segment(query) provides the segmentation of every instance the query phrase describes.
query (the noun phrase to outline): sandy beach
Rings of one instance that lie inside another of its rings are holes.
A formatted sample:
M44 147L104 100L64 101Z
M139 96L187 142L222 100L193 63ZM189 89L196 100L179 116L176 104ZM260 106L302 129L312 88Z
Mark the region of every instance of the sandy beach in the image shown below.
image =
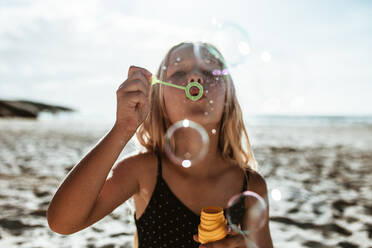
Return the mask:
M256 158L260 166L259 172L266 178L269 194L274 188L281 191L281 200L274 200L270 195L270 225L274 246L278 248L303 247L327 248L334 247L352 248L357 247L372 247L372 172L372 125L355 124L345 125L292 126L276 125L252 125L248 124L248 131ZM124 203L99 222L75 234L66 236L55 233L49 229L45 215L50 200L67 173L103 136L111 127L107 125L75 122L0 119L0 247L124 247L131 247L135 228L130 209ZM137 147L129 143L118 159L137 152Z

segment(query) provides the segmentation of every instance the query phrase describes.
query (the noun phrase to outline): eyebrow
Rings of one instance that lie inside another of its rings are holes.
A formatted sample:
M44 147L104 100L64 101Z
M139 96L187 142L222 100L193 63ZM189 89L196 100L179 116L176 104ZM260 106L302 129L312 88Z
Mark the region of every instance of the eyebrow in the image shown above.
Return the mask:
M185 70L182 70L178 69L174 71L168 78L170 78L174 76L176 74L181 72L185 72L186 74ZM213 75L211 70L207 70L203 69L200 71L204 74Z
M174 76L175 74L180 72L181 71L185 71L190 70L190 67L194 66L187 63L190 61L187 59L182 59L178 62L175 60L169 61L168 65L174 63L172 64L177 63L177 68L174 69L173 73L168 75L168 70L167 73L167 78L170 78ZM204 68L200 68L203 73L211 74L212 72L212 70L209 70ZM219 67L223 67L223 65L218 59L217 61L217 66Z

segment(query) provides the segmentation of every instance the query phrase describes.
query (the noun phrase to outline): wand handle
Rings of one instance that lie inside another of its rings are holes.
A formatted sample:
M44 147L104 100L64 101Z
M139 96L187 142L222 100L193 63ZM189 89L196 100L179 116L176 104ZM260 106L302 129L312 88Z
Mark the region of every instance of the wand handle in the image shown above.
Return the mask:
M187 88L182 86L181 86L166 82L162 81L158 79L157 78L155 75L152 75L151 85L152 83L152 85L157 83L173 87L178 88L184 90Z

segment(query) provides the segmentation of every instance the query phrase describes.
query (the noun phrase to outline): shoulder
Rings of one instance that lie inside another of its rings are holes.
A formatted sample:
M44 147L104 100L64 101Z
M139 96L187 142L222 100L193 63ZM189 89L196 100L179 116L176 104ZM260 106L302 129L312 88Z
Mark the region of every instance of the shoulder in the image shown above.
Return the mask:
M247 170L247 173L249 173L249 179L248 186L248 190L252 191L258 194L265 199L267 198L267 187L266 180L261 176L259 172L252 170Z
M136 175L138 178L141 174L142 175L150 170L154 169L156 167L157 159L156 154L149 152L144 152L146 153L141 153L124 158L118 162L116 164L113 169L113 173L116 174L126 173L127 174Z
M142 164L145 164L153 161L157 159L155 154L151 152L143 152L145 153L140 153L124 158L120 161L119 160L118 166L122 166L128 164L135 164L139 166Z

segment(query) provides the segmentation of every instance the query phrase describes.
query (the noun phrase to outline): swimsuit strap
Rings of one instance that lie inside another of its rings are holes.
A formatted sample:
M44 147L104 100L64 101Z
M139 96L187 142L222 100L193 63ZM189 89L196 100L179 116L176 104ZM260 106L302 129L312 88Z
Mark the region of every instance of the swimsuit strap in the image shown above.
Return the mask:
M160 153L157 153L158 163L158 177L162 177L162 168L161 161L161 157Z
M245 177L244 175L244 180L242 192L248 190L247 182L249 181L249 177L250 171L249 169L245 169L244 171Z

